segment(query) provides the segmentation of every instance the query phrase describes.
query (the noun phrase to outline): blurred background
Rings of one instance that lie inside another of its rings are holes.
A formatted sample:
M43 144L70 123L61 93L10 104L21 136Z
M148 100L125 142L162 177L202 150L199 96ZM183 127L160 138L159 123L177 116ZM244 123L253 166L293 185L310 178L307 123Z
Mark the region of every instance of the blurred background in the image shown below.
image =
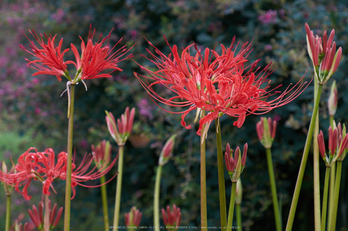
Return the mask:
M274 72L270 77L273 87L283 84L284 88L290 83L296 83L302 76L309 82L313 75L311 62L307 54L304 24L308 23L315 34L321 35L326 30L336 29L335 42L343 48L343 57L346 53L348 37L348 1L337 1L235 0L170 1L166 0L58 0L54 1L36 0L0 0L0 157L8 166L30 147L36 147L40 152L51 146L57 154L66 149L67 131L67 95L59 96L65 89L65 80L59 81L53 76L32 76L33 70L27 66L26 58L34 59L20 48L20 44L29 48L25 34L31 39L27 29L33 29L38 33L57 34L57 40L64 37L63 48L68 48L72 42L79 48L80 36L86 41L90 24L97 30L97 35L107 35L113 27L111 44L123 38L121 45L131 46L136 43L131 52L137 62L150 68L155 67L140 54L149 56L145 49L150 47L144 37L150 41L166 55L171 53L163 38L164 34L171 45L177 45L179 49L196 42L199 47L218 47L222 44L229 46L234 35L239 43L252 42L253 50L249 57L250 63L257 59L262 59L259 65L264 66L271 62ZM114 72L112 78L87 80L88 92L81 84L76 89L74 145L76 152L77 164L85 153L91 153L91 144L95 145L104 139L110 140L113 146L112 153L116 157L118 149L108 132L105 121L105 110L111 111L118 118L126 107L136 107L136 115L132 135L126 145L123 182L120 225L124 225L124 213L129 211L134 204L143 212L142 226L152 226L154 175L160 151L165 141L174 133L178 134L172 160L164 166L161 185L161 208L174 203L182 210L182 225L200 226L199 147L199 138L196 134L198 123L189 131L180 125L181 116L168 113L157 107L133 75L133 71L142 72L131 59L119 63L124 72ZM244 230L275 230L265 150L258 141L255 126L260 116L249 116L241 129L232 126L235 119L225 115L221 118L223 147L229 142L232 148L249 143L248 159L242 177L243 187L242 218ZM272 149L278 192L282 208L282 220L285 227L313 105L313 83L293 102L266 114L278 120L277 134ZM100 188L92 189L77 187L77 194L72 203L71 230L101 230L103 226ZM216 161L215 126L211 125L207 143L207 168L208 222L209 226L220 226ZM338 108L335 118L337 122L347 122L348 99L345 95L348 82L348 68L347 61L344 56L337 71L324 88L320 110L320 128L326 133L329 122L327 110L328 91L333 78L338 82ZM293 230L312 230L314 222L313 211L313 184L312 155L310 155L303 184ZM12 219L16 218L20 213L25 213L25 222L30 220L26 210L33 204L38 205L42 188L39 182L33 182L29 188L30 201L25 201L20 193L14 192ZM348 226L348 188L346 176L348 161L344 161L337 223L339 230L346 230ZM65 182L57 180L54 184L57 194L52 193L50 198L60 206L64 205ZM109 216L112 224L116 180L112 180L108 185ZM4 223L5 203L0 204L0 224ZM226 172L227 201L230 196L230 181ZM324 163L320 163L322 184L325 170ZM192 124L195 116L193 112L185 121ZM5 193L0 189L0 201L4 201ZM106 177L111 177L117 172L115 167ZM94 185L99 184L97 180L86 184ZM73 56L68 51L67 60ZM62 230L62 220L57 230Z

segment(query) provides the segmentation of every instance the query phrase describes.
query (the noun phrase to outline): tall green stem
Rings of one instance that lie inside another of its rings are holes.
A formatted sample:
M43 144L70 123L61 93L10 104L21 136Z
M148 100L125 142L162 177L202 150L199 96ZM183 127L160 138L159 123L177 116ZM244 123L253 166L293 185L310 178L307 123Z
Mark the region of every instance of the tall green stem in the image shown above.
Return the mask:
M162 169L162 167L160 164L157 169L155 186L154 199L154 230L156 231L160 231L160 214L159 207L160 189L160 181Z
M272 195L273 205L275 220L276 230L278 231L282 231L280 214L279 208L278 199L277 193L276 184L273 167L272 157L270 148L266 148L267 162L269 175L270 179L270 183Z
M11 194L9 195L7 195L6 204L6 218L5 227L5 231L9 231L11 218Z
M216 126L217 132L216 130L217 150L217 154L218 174L219 190L220 210L220 214L221 224L222 230L226 230L226 216L227 218L226 211L226 203L225 186L224 169L223 160L222 147L221 132L221 128L220 124L219 119L216 119Z
M101 185L101 189L102 201L103 209L103 213L104 223L105 231L109 231L109 223L108 208L107 197L107 193L105 181L105 176L102 176L100 179L102 187Z
M332 216L329 214L332 214L333 205L334 201L334 195L335 181L336 163L336 162L332 164L330 174L330 180L329 197L329 203L328 207L329 213L327 225L328 225L327 229L329 230L329 225L331 224L331 220ZM330 116L330 125L333 129L333 126L334 116Z
M121 145L119 146L118 163L118 170L117 181L116 190L115 201L114 214L113 227L113 231L117 231L118 230L119 218L120 208L121 194L122 184L123 166L124 147L125 146Z
M207 203L206 184L206 146L205 137L201 136L200 147L200 184L201 192L200 196L201 210L201 230L207 230L207 225L208 227L207 220ZM202 128L203 131L206 125L203 125L203 130ZM203 111L202 116L204 115Z
M50 215L49 200L48 195L45 195L45 208L44 223L44 230L46 231L50 231L50 226L49 219Z
M321 220L321 230L324 231L325 231L326 221L327 206L328 194L328 190L330 174L330 169L332 169L328 166L326 167L325 176L324 184L323 195L322 215Z
M337 165L335 181L334 198L332 209L332 214L330 227L331 227L330 230L336 230L336 225L337 213L339 197L340 187L341 178L342 166L342 161L337 161Z
M236 213L237 225L237 229L238 231L242 231L242 224L241 209L241 204L236 203Z
M73 139L73 129L74 107L74 101L75 89L75 85L72 84L70 88L70 104L68 107L68 120L69 118L68 126L68 131L67 152L68 155L67 160L67 168L66 179L65 200L65 206L64 211L65 209L64 218L64 231L69 231L70 229L70 221L71 199L71 183L72 161Z
M303 178L307 161L310 148L313 135L314 126L318 111L321 93L322 87L322 85L319 85L317 95L315 98L313 111L310 123L310 125L303 153L299 171L298 176L296 183L293 197L289 213L286 229L286 231L288 231L292 230L293 223L295 215L300 192Z
M232 224L233 226L233 218L234 208L235 200L236 190L237 182L232 182L231 193L231 195L229 207L228 219L227 228L228 231L231 231L233 227Z
M319 132L319 120L318 111L317 113L315 123L313 145L313 177L314 191L313 189L314 197L314 215L315 231L320 231L321 227L320 214L321 214L320 207L320 174L319 155L320 157L319 150L319 146L316 137L318 136ZM315 81L314 84L315 88L314 89L314 97L316 97L316 94L318 90L318 85L319 85L317 81ZM316 101L316 98L314 98L314 101Z

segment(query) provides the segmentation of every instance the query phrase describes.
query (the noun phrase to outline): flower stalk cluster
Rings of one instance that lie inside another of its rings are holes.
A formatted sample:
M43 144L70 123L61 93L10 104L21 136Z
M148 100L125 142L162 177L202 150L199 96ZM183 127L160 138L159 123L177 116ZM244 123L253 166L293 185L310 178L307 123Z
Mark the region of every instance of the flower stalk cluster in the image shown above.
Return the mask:
M130 212L125 214L125 224L127 228L128 231L132 231L137 229L139 226L141 221L142 213L134 206L133 205Z
M181 215L180 208L173 204L172 209L171 209L169 205L166 207L166 211L163 207L161 211L162 213L163 221L168 231L177 231L180 225L181 217Z

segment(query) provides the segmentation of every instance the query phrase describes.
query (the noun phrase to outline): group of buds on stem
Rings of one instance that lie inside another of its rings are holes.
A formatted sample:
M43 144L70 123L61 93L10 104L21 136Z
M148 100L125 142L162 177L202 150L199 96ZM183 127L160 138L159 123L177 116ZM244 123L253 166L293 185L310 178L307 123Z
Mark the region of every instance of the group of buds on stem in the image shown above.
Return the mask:
M121 118L117 119L117 123L112 113L106 111L107 117L106 115L106 120L109 132L113 138L119 146L124 146L124 145L128 138L132 129L134 118L135 112L135 108L130 109L129 111L129 107L127 107L124 114L121 115Z
M125 214L125 223L128 231L129 230L136 230L139 225L141 220L142 214L135 206L133 206L130 212Z
M91 146L93 158L95 163L98 168L98 169L102 169L108 166L111 156L111 146L109 141L103 140L95 147L94 145Z
M336 43L333 41L335 32L333 29L331 32L329 38L327 38L327 32L325 31L322 38L317 35L315 37L313 32L306 22L305 26L307 37L306 35L307 41L307 49L310 57L312 61L314 67L315 75L319 84L323 84L328 81L332 74L336 71L342 56L342 50L341 46L336 52Z
M229 144L227 143L226 147L225 158L225 162L227 170L232 182L237 182L244 168L246 160L247 154L248 146L247 142L244 146L243 151L243 155L241 155L241 152L239 147L237 146L236 150L235 148L234 159L233 156L233 150L231 149Z
M169 204L166 208L166 210L162 208L161 212L162 210L163 221L168 231L177 231L180 225L181 218L181 214L179 206L178 208L174 203L173 208L171 211Z
M267 149L267 148L271 148L274 138L275 138L277 123L274 119L273 122L271 118L261 117L260 121L257 123L256 128L258 137L262 145Z
M32 206L32 210L28 209L29 214L31 219L32 220L39 231L44 231L44 218L43 216L44 204L41 200L39 204L39 209L34 205ZM55 203L52 210L51 209L51 201L49 201L49 222L50 230L54 229L57 225L61 217L63 211L63 207L62 207L57 211L57 204Z
M337 160L342 162L345 157L347 152L348 144L348 137L346 133L346 128L344 124L343 123L343 129L340 123L339 123L337 127L335 125L333 130L331 126L330 126L328 130L329 132L329 138L328 153L326 153L324 138L323 132L321 130L317 138L319 146L319 150L320 154L325 162L326 166L332 166L332 164Z

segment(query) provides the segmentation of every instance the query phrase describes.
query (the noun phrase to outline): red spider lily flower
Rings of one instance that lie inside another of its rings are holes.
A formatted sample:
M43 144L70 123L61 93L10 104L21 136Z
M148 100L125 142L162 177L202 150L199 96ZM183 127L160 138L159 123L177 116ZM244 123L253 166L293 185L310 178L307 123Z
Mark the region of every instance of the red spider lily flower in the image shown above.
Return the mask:
M164 165L168 162L173 152L173 151L175 140L176 135L174 134L169 138L163 147L161 151L159 161L159 165L163 166Z
M268 118L261 117L260 121L257 123L256 127L257 133L259 140L264 147L267 148L271 148L273 141L275 137L276 130L277 124L276 120L271 121L273 120L270 117Z
M15 167L15 173L7 173L1 172L0 175L2 175L1 180L5 183L15 187L16 191L22 194L26 200L30 200L32 198L28 194L27 190L29 185L33 179L41 181L43 184L43 193L50 196L50 188L53 188L52 184L54 180L59 178L66 181L67 154L65 151L58 154L57 159L53 150L49 148L43 152L39 152L34 148L29 148L26 152L19 157L18 162ZM80 183L83 182L97 179L104 175L112 168L115 163L117 158L110 163L106 163L98 170L96 165L92 170L88 171L93 160L93 155L85 155L80 165L76 168L74 160L72 166L72 175L71 177L72 181L71 185L73 189L73 199L75 195L75 186L79 185L87 187L98 187L101 185L95 186L87 186ZM21 185L24 185L22 191L18 190Z
M117 119L117 123L112 113L106 111L106 120L108 129L111 135L116 142L119 146L123 146L127 140L132 130L135 112L135 108L132 108L130 112L128 107L127 107L124 113L125 114L122 114L120 119Z
M324 161L327 166L332 166L333 162L334 164L336 160L342 161L345 157L346 153L346 149L348 148L348 137L346 133L346 128L344 124L343 126L343 130L341 125L340 122L337 126L337 128L335 125L333 130L331 126L330 126L328 130L329 132L328 147L328 151L330 151L326 154L325 144L323 132L321 130L317 137L320 155L321 155Z
M248 55L251 51L251 45L247 43L243 44L237 53L233 38L231 46L227 48L221 44L222 53L220 54L213 50L206 48L203 53L193 44L182 50L181 57L175 44L172 48L167 41L167 43L171 50L171 54L167 56L162 53L153 45L149 43L155 50L156 55L148 50L153 59L148 59L157 66L158 71L152 71L140 65L150 76L146 76L135 73L134 74L142 85L150 95L154 99L161 103L175 107L190 107L180 112L172 112L182 114L182 125L188 129L192 126L186 126L185 117L188 113L196 109L199 109L210 112L200 119L197 135L201 135L201 131L204 124L209 124L214 120L225 114L239 119L233 123L238 127L242 126L247 115L254 114L263 114L275 108L285 105L293 100L305 90L306 84L301 80L293 86L288 88L282 93L272 90L268 90L270 81L266 78L273 72L269 70L270 64L261 71L256 67L259 60L247 67L244 66ZM162 85L169 89L176 95L168 99L161 96L156 92L155 87L158 85ZM278 97L268 101L268 96L280 93ZM191 47L195 47L196 51L196 55L191 55L190 51Z
M89 79L100 78L105 77L110 79L112 72L117 70L122 71L117 64L122 61L129 58L134 56L131 54L123 58L120 57L124 56L132 47L127 49L125 45L115 51L115 47L122 41L122 37L111 49L109 46L109 38L110 40L112 29L106 38L101 39L101 35L99 38L97 43L93 43L93 38L95 34L96 30L90 26L90 29L87 42L87 46L81 37L81 57L79 54L75 46L71 43L71 48L75 56L76 62L70 61L65 62L68 64L74 64L77 70L78 76L77 81ZM111 70L106 73L101 73L106 70ZM106 42L107 40L107 44L103 44Z
M36 227L40 230L43 228L44 224L43 212L44 206L44 204L41 200L39 203L39 212L35 205L32 206L32 210L28 209L28 212L31 219L34 223ZM63 211L63 207L62 207L57 211L57 204L55 203L52 210L51 209L51 202L49 199L49 218L50 230L54 229L57 226L60 219Z
M38 46L31 40L27 37L31 45L30 44L31 51L25 48L21 44L21 48L37 58L36 60L27 60L29 61L28 65L39 71L33 74L34 75L46 74L51 75L55 75L60 82L62 76L66 77L71 84L75 84L86 79L103 78L103 77L110 78L113 71L117 70L122 71L118 66L118 63L133 56L132 54L125 56L134 45L131 48L127 49L125 45L115 51L116 46L123 40L121 39L112 47L110 49L109 42L112 31L106 37L102 39L102 34L99 38L97 42L93 42L93 38L95 34L96 30L90 27L87 43L87 45L81 37L81 56L74 44L71 44L71 49L77 61L68 60L64 62L64 56L70 49L68 48L62 51L61 52L63 40L62 38L57 47L55 44L55 40L57 35L53 36L41 35L43 34L37 35L33 29L28 31L32 35L39 45ZM70 76L67 70L67 64L73 64L76 68L76 73L73 79ZM43 41L45 36L47 42Z
M141 220L142 214L135 206L133 206L130 212L125 214L125 222L127 229L135 230L140 224Z
M66 76L67 72L67 66L63 59L64 55L69 51L69 48L65 49L62 53L61 48L62 50L63 37L59 42L58 46L55 45L55 40L57 35L53 36L54 37L40 34L40 36L36 34L35 30L29 30L29 33L32 35L39 45L38 46L32 41L27 37L31 45L30 44L31 51L27 50L21 44L20 47L29 53L37 58L36 60L26 60L29 61L28 65L39 71L35 73L34 72L33 76L44 74L56 76L59 81L61 81L61 76ZM47 40L47 45L44 41L44 36Z
M106 166L105 164L110 162L111 154L111 148L112 148L109 141L103 140L95 147L94 145L91 146L93 158L96 165L99 169L104 166L104 167Z
M240 177L241 173L243 172L246 161L248 146L247 142L244 146L243 151L243 155L241 155L240 147L236 146L238 147L235 150L234 158L232 157L233 151L230 147L230 146L227 142L225 156L225 160L226 168L230 177L232 181L233 182L237 182Z
M322 38L317 35L315 37L313 31L311 31L309 26L306 22L305 26L307 42L307 49L310 57L313 63L314 68L317 79L320 84L327 82L334 72L336 72L338 66L341 59L342 53L342 49L340 46L336 53L336 43L333 41L335 33L333 29L330 34L329 39L327 39L327 32L325 31Z
M180 226L181 216L180 208L178 207L177 207L174 203L173 208L171 211L169 204L166 208L166 210L162 208L161 212L162 212L163 221L168 231L177 231L179 226Z

